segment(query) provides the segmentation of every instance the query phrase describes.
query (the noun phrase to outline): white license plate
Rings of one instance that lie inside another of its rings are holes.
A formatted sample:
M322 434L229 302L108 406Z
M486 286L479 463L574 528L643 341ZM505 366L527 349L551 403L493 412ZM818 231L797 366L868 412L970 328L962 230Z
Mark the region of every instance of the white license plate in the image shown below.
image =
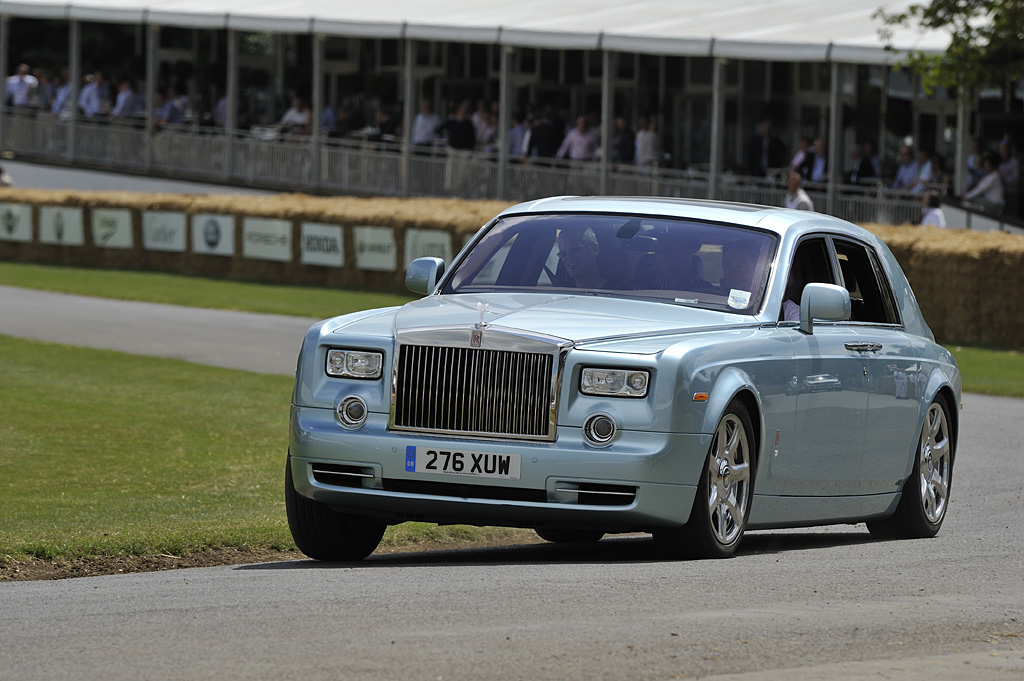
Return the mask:
M432 474L449 474L515 480L520 479L521 455L462 451L445 448L406 446L405 471L410 472Z

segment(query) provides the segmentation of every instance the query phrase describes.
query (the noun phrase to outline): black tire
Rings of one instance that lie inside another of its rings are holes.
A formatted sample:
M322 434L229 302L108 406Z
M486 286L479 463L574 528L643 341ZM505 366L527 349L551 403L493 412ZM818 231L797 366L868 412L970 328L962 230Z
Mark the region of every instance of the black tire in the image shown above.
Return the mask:
M941 526L948 508L955 454L953 442L950 436L950 412L946 400L940 396L929 406L918 443L911 474L904 483L896 510L890 517L867 522L867 527L872 535L881 539L898 539L929 538L935 536Z
M339 513L321 503L307 498L297 493L294 486L289 455L286 465L285 480L285 496L287 517L290 530L296 545L302 553L311 558L322 561L358 561L369 555L377 548L387 525L370 519Z
M672 557L701 558L728 558L735 554L745 531L752 501L756 464L753 426L748 410L741 401L733 401L728 407L717 427L707 454L689 519L685 526L678 528L662 528L654 531L654 540L662 550Z
M559 544L573 544L596 543L604 536L605 532L594 530L569 530L547 529L536 529L537 536L546 541Z

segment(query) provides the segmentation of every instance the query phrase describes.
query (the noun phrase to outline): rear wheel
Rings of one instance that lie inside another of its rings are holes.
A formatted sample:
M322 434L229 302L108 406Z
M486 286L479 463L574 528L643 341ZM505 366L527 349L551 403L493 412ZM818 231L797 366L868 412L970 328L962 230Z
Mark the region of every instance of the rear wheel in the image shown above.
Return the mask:
M735 401L730 404L716 429L705 463L689 520L684 527L659 529L654 532L654 538L660 547L674 557L715 558L727 558L735 553L745 531L751 505L755 465L752 423L747 409L742 402Z
M323 561L353 561L363 559L376 549L386 528L386 524L369 519L340 513L321 503L307 498L297 493L294 486L289 456L286 466L285 481L286 511L290 530L297 547L308 557Z
M887 518L868 522L867 526L872 535L883 539L896 538L929 538L937 533L944 519L948 506L953 464L953 453L949 422L949 409L944 399L939 397L930 405L924 421L912 472L903 485L901 496L894 514Z
M594 543L600 540L604 536L604 532L593 530L569 530L547 529L535 529L537 535L542 539L549 542L562 544L581 543Z

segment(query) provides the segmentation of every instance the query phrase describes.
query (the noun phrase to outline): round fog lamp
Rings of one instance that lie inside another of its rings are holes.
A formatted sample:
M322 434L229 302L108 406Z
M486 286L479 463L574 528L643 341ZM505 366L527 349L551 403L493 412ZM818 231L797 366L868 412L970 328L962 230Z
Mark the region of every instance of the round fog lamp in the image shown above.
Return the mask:
M362 398L357 396L347 396L338 403L337 410L337 414L341 425L347 428L358 428L365 422L368 412L366 405Z
M608 444L613 438L616 432L616 424L610 415L603 414L595 414L589 417L584 424L583 432L584 436L588 443L600 446Z

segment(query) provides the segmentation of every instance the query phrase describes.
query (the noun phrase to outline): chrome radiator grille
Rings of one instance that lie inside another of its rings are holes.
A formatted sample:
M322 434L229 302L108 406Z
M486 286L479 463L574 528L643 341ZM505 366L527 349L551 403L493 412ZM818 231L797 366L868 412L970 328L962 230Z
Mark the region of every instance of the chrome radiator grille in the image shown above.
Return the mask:
M530 439L547 439L550 434L550 412L554 356L550 354L421 345L403 345L400 350L395 389L394 427L402 429L515 437Z

